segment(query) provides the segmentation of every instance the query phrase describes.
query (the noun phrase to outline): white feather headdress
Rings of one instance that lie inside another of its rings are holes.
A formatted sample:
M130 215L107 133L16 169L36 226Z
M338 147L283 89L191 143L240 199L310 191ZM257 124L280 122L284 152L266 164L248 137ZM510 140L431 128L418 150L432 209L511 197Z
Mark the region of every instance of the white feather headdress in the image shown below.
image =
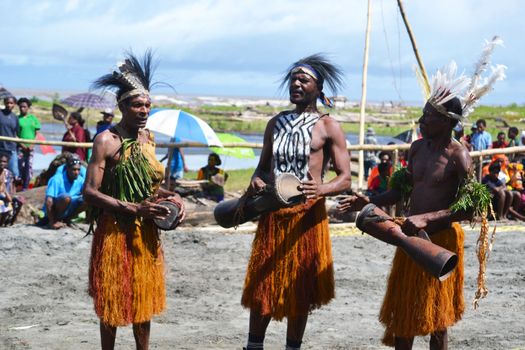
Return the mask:
M503 41L500 37L496 36L490 41L486 41L481 57L476 63L474 72L471 78L464 75L456 76L457 70L457 64L453 61L445 66L433 76L431 86L432 90L428 102L441 113L459 121L464 122L473 110L480 98L492 90L496 81L504 79L506 66L502 65L497 65L491 68L492 72L489 77L482 78L482 75L490 64L490 57L496 45L502 45ZM457 96L462 103L462 113L461 115L447 111L443 104Z

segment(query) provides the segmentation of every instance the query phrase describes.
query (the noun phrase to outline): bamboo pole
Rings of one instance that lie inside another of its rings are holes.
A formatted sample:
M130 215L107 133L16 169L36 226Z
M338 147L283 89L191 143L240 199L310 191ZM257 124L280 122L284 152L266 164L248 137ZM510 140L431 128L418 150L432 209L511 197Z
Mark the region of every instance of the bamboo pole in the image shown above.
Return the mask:
M371 25L371 0L368 0L367 23L365 39L364 60L363 64L362 83L362 93L360 105L360 116L359 139L359 144L360 146L364 145L365 112L366 105L367 83L368 58L369 54L370 31ZM364 170L364 153L362 149L359 152L358 187L360 190L363 186Z
M430 87L428 77L423 63L420 57L417 47L414 35L413 34L410 25L406 16L402 2L402 0L397 0L397 1L401 16L403 20L408 33L417 62L422 75L424 80L426 91L430 93Z
M57 141L50 141L32 140L0 136L0 141L7 141L28 144L60 146L68 146L88 148L92 147L93 143L80 143ZM405 143L403 144L381 145L368 144L358 145L351 145L347 146L347 150L352 151L368 150L379 151L383 151L408 150L412 145ZM469 153L472 158L491 156L497 154L510 154L514 153L525 154L525 146L514 146L516 147L511 147L495 149L489 149L481 151L471 151ZM206 148L211 147L205 144L194 142L180 142L176 143L157 143L156 148L186 148L190 147L195 148ZM262 149L263 143L223 143L224 148L230 148L234 147L245 148L253 148Z

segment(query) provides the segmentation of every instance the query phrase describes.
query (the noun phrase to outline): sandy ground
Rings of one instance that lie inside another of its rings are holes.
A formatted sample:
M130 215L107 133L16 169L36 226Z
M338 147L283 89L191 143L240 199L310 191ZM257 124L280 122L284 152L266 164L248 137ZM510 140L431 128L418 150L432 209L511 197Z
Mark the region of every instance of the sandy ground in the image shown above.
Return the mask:
M9 228L0 228L0 349L96 349L99 345L98 322L87 294L87 273L91 237L84 238L83 230L67 228L56 232L25 225L19 225ZM235 232L214 228L182 228L163 235L166 260L168 308L162 315L153 319L151 349L241 349L246 340L249 313L240 306L240 296L254 229L249 226ZM336 299L327 306L312 313L304 339L304 349L387 349L379 344L382 332L377 316L384 292L386 279L394 249L368 236L364 236L346 226L332 226L334 260L336 272ZM523 267L525 252L525 233L522 226L501 226L488 270L489 295L475 312L469 304L463 320L449 331L450 349L525 349L525 271ZM478 267L474 249L478 231L467 230L465 263L466 267L465 296L468 303L472 300ZM267 349L284 349L286 322L272 322L269 326L265 344ZM134 344L130 326L118 330L117 349L132 349ZM416 339L414 349L427 348L428 336Z

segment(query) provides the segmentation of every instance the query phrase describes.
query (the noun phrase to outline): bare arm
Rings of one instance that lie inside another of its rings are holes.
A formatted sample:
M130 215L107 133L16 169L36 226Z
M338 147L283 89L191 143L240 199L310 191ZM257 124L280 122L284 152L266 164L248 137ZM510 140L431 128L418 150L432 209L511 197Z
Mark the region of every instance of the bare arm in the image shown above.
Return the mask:
M179 150L181 156L183 167L184 172L188 172L188 168L186 164L185 156L184 155L183 150L181 147Z
M108 211L152 218L163 218L169 213L167 208L150 202L144 201L140 203L131 203L118 200L99 191L108 159L118 152L121 143L109 132L102 132L95 140L93 147L92 156L88 165L86 179L83 194L85 201L90 205L98 207Z
M336 195L350 189L351 187L351 180L350 159L346 145L346 140L345 135L340 125L333 118L328 118L325 123L326 131L329 136L330 148L330 153L334 169L337 176L329 182L319 185L319 196L329 196Z

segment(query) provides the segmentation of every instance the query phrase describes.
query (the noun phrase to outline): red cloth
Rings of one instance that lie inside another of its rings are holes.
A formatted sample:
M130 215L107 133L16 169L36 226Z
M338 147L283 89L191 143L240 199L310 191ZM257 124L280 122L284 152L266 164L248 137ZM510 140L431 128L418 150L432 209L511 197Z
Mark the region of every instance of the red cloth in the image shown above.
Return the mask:
M492 148L506 148L508 147L508 143L506 142L501 143L501 145L498 141L494 141L492 144Z
M75 141L71 136L68 130L64 135L62 141L73 142L87 142L86 140L85 131L79 124L75 124L71 130L74 135ZM68 147L64 146L62 148L62 152L68 152L77 154L81 160L86 160L87 152L87 148L72 147Z

